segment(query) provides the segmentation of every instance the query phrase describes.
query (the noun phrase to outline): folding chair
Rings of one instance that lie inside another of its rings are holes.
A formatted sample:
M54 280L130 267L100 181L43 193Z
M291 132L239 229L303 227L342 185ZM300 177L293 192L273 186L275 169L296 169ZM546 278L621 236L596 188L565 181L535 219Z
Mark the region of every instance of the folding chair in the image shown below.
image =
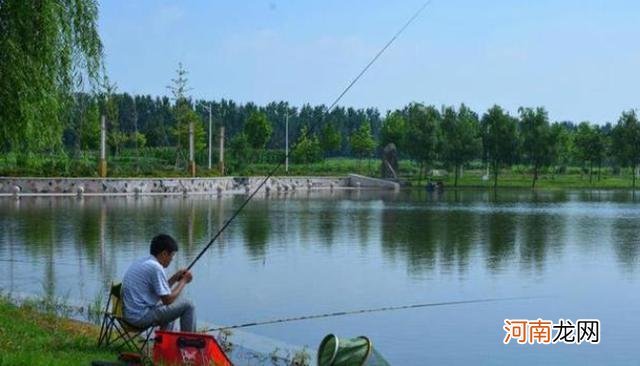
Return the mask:
M155 326L151 326L147 328L139 328L132 325L124 320L123 309L123 303L121 294L122 284L112 284L105 309L98 341L98 346L113 346L119 348L127 348L132 351L143 354L153 332Z

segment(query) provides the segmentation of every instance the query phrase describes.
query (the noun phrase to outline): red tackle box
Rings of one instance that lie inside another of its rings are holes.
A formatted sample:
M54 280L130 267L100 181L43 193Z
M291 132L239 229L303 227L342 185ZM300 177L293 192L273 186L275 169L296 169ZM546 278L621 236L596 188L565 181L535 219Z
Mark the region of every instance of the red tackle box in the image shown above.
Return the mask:
M155 334L155 341L153 347L153 357L154 363L167 366L181 365L200 366L233 366L232 364L212 335L201 333L177 332L158 330Z

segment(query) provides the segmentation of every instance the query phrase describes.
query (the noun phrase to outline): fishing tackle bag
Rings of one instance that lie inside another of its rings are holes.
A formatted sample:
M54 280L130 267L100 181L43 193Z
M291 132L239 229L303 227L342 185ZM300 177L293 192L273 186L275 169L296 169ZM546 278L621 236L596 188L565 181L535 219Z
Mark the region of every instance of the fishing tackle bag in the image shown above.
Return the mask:
M155 334L155 340L153 348L153 357L154 363L168 366L178 365L201 366L233 366L232 364L212 335L200 333L178 332L158 330Z

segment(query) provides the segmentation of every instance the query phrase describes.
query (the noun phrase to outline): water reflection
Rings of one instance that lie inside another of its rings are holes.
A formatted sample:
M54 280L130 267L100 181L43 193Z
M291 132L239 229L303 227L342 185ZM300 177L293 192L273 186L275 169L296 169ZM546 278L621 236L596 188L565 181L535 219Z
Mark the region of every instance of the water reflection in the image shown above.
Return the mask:
M251 259L263 261L266 257L270 230L272 223L274 227L279 224L270 222L269 204L269 199L266 200L256 201L252 208L244 212L240 221L242 222L244 238L243 242Z
M640 225L638 219L619 219L612 226L612 233L614 248L618 261L626 271L631 272L638 266L640 250L640 239L639 235L640 231Z
M516 216L508 213L499 212L486 217L486 237L485 241L487 246L486 264L488 268L495 272L499 272L504 267L511 262L515 254L516 240L516 226L517 228Z
M304 195L256 199L238 218L237 227L232 224L215 248L223 253L227 237L242 243L250 260L263 261L268 255L270 245L296 245L296 241L331 246L348 238L364 248L379 244L385 257L392 261L404 260L409 272L424 273L435 269L464 271L472 259L480 256L488 269L496 274L509 265L521 264L524 270L542 270L550 254L561 255L563 246L574 241L585 249L611 241L618 259L628 270L638 263L637 219L640 213L634 206L628 206L632 199L628 192L583 191L542 193L518 192L498 196L482 191L455 191L437 195L418 190L400 193L347 192L318 197ZM116 275L119 253L137 251L157 232L170 232L180 240L186 258L193 258L245 197L218 199L214 197L148 198L86 198L79 200L67 198L24 198L19 201L6 199L1 201L2 259L27 259L39 262L46 294L55 294L56 261L64 261L97 269L101 278L111 279ZM610 227L611 237L598 237ZM15 274L10 264L9 279Z
M533 267L538 271L542 271L548 254L549 247L560 242L551 238L551 232L558 233L564 229L562 223L558 221L559 218L552 215L532 214L524 218L522 234L522 244L520 250L521 262L525 268L530 269Z
M477 217L473 215L468 215L463 212L454 210L443 213L444 221L442 224L442 242L444 247L443 252L443 260L442 265L451 271L457 267L459 273L463 273L470 261L470 254L473 248L475 239L475 234L478 230L477 225ZM454 198L454 202L460 202L462 194L456 194Z
M382 239L381 244L385 255L392 257L402 256L407 262L408 270L420 272L433 270L436 263L436 258L439 237L437 231L434 226L435 216L439 213L427 210L398 210L390 208L383 211L381 222L382 228Z

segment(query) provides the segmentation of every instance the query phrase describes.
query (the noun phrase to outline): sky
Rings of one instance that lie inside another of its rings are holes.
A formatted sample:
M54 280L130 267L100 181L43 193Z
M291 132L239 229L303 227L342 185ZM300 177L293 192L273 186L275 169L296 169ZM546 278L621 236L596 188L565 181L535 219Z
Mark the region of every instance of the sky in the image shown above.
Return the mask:
M432 0L427 7L341 100L340 106L377 107L382 113L416 102L440 106L464 103L480 114L496 103L515 115L519 106L546 108L552 121L588 121L599 124L617 121L622 111L640 107L640 2L635 0L491 0ZM218 100L222 98L259 104L283 100L295 106L307 103L329 105L425 1L421 0L338 0L306 1L296 0L198 1L138 0L134 1L102 0L100 4L99 31L104 44L107 73L120 92L157 96L170 94L168 88L180 62L187 69L191 96L197 99Z

